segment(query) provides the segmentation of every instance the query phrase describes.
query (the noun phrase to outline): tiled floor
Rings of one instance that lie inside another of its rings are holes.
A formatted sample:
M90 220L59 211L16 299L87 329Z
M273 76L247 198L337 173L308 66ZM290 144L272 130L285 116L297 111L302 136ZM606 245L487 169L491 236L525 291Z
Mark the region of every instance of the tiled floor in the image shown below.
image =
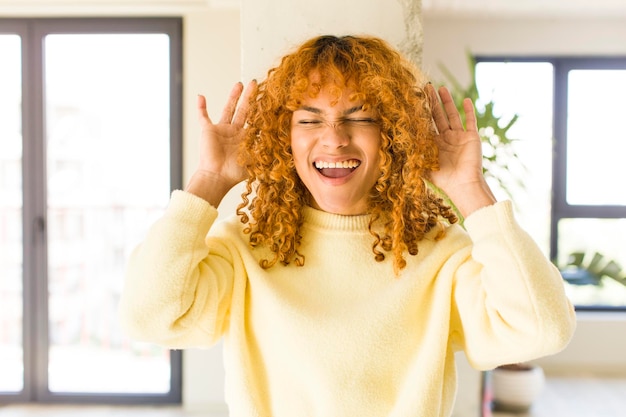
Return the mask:
M626 417L626 378L600 378L583 376L575 378L566 378L552 377L548 379L546 387L537 402L533 406L529 413L519 414L493 413L493 417ZM185 411L178 407L119 407L109 406L25 405L0 405L0 417L201 417L213 417L210 413L191 412ZM478 409L475 414L462 417L479 417Z

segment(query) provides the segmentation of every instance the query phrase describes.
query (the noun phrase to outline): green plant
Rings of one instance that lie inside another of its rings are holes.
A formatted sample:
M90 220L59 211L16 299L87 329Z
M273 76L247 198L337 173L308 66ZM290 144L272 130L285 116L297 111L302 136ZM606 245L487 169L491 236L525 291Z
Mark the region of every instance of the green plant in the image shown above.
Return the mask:
M565 281L574 285L602 285L603 279L607 278L612 279L625 286L626 286L626 272L615 260L607 260L605 256L597 252L593 253L593 255L582 252L574 252L569 255L567 263L565 266L559 268Z
M476 61L473 55L468 52L467 58L470 74L470 82L467 86L463 86L447 67L440 63L440 68L446 79L445 85L450 91L465 124L465 116L462 110L462 102L464 98L470 98L475 103L476 109L477 124L483 147L483 172L486 178L491 178L508 196L512 197L511 185L514 184L521 189L525 188L519 173L523 173L526 169L515 149L515 143L517 139L509 138L509 131L518 119L519 115L515 114L509 120L494 112L495 104L492 100L484 100L480 97L476 77ZM517 165L516 169L511 169L513 165Z

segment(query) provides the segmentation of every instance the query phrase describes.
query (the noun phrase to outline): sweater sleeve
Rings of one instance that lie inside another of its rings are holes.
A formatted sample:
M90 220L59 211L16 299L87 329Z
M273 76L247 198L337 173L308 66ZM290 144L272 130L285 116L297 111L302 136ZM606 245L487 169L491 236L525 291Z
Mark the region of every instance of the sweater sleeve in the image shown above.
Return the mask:
M232 296L233 280L232 254L226 247L213 242L211 247L207 246L206 235L217 217L217 210L205 201L189 193L174 190L166 212L150 229L145 239L133 252L130 257L118 310L120 323L126 334L133 339L160 344L171 348L198 347L207 347L215 343L223 333Z
M471 254L466 253L466 259L459 263L454 288L453 330L458 330L455 335L460 342L470 363L477 369L490 369L503 364L521 362L556 353L564 348L572 337L576 324L575 312L565 293L564 283L558 269L547 259L533 240L515 221L510 200L477 211L465 220L465 226L472 240Z

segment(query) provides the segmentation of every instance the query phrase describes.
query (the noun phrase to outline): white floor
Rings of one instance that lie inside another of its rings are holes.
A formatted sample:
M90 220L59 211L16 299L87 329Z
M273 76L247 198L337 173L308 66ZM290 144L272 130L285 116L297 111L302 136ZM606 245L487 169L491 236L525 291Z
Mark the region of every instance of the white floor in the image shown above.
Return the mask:
M563 377L550 377L543 392L531 409L529 413L518 414L502 413L493 413L493 417L626 417L626 377L622 378L602 378L585 376L573 378Z
M493 417L626 417L626 378L604 378L588 377L566 378L550 377L545 389L537 402L527 414L516 414L493 413ZM75 406L63 405L0 405L0 417L158 417L211 417L209 413L189 412L179 407L165 406L155 407ZM463 417L480 417L477 409L476 412Z

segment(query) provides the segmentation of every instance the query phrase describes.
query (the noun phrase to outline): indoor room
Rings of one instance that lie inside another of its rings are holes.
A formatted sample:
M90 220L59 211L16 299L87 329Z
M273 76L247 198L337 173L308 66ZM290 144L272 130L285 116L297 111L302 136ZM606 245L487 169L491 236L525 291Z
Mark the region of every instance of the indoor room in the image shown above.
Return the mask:
M369 34L382 37L404 53L434 85L447 85L455 98L472 97L478 114L485 175L498 200L512 200L516 219L561 272L566 294L576 309L576 330L565 350L511 367L512 380L530 377L532 385L514 386L511 394L503 394L508 369L474 370L463 353L456 353L458 390L451 417L620 417L626 407L626 253L626 192L619 182L625 135L619 125L623 115L622 95L626 92L626 6L619 0L527 0L523 2L483 0L358 0L309 2L284 0L0 0L0 375L0 417L81 416L227 417L223 341L206 348L174 350L131 340L120 328L117 311L129 256L168 206L172 190L184 188L198 165L199 123L196 108L197 95L205 95L208 114L217 121L233 84L263 78L280 56L313 34ZM235 187L219 204L219 220L235 212L243 187Z

